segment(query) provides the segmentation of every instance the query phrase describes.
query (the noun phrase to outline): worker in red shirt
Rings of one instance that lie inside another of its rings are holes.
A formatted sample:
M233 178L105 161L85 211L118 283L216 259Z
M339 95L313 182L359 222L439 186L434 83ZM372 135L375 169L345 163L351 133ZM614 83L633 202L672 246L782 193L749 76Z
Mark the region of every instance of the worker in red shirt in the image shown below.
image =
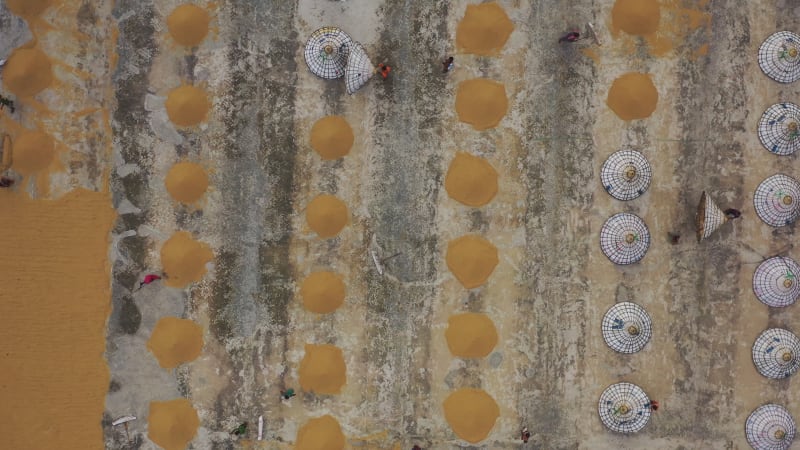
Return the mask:
M155 281L161 280L162 278L161 276L154 274L149 274L144 277L143 281L140 282L138 287L136 290L140 289L144 286L149 284Z
M560 37L558 42L560 43L563 42L567 42L571 43L579 41L581 39L579 31L575 30L573 30Z
M657 411L659 407L660 406L658 401L654 400L651 400L649 406L652 411Z
M391 70L391 67L385 64L381 63L379 65L378 63L377 71L382 75L383 79L387 79L389 74Z

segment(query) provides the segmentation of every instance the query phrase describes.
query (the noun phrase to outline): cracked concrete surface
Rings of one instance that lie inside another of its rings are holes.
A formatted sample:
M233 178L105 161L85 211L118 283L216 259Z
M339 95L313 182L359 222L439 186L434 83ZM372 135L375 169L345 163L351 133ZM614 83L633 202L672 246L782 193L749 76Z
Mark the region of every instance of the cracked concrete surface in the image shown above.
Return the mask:
M337 418L351 448L486 448L599 449L604 448L747 449L743 428L748 413L765 402L779 402L800 418L796 377L775 382L761 377L751 364L750 345L763 329L779 325L795 329L795 306L771 311L757 301L750 286L756 262L793 242L794 226L772 229L755 217L751 195L760 181L778 171L798 178L796 156L776 157L762 149L755 132L762 111L777 101L797 101L798 84L780 85L763 76L755 57L761 41L776 30L793 29L800 19L800 5L794 0L739 2L662 0L662 37L672 39L673 49L657 57L644 39L610 32L612 1L499 1L516 27L499 56L472 56L455 50L455 29L469 1L332 0L220 0L212 6L212 31L200 46L189 51L171 42L164 19L180 2L173 0L115 0L73 19L84 26L116 27L116 69L110 74L113 159L69 168L72 184L97 186L99 167L111 167L110 186L119 216L111 240L113 308L108 324L107 356L112 378L103 422L106 448L158 449L147 437L148 402L189 397L202 422L190 449L291 448L300 425L327 412ZM388 81L376 77L356 95L346 95L343 81L324 81L309 73L302 56L305 38L324 25L341 26L366 48L374 63L387 62L394 67ZM161 244L179 229L212 246L216 258L202 281L182 290L153 284L133 292L142 274L159 271ZM619 381L635 382L663 405L641 433L626 437L606 431L597 415L597 397L607 385ZM298 386L298 369L305 343L331 343L344 350L348 380L340 396L302 393L289 401L280 401L279 389ZM500 404L500 417L486 440L473 446L457 438L443 417L442 401L460 387L481 387ZM498 196L484 208L470 208L454 202L443 189L444 175L457 150L487 157L500 175ZM145 345L158 318L165 316L189 317L205 327L205 345L201 357L172 371L162 369ZM497 128L479 132L458 121L454 108L456 84L479 76L505 83L510 110ZM653 184L641 198L622 203L603 193L598 170L607 156L625 144L643 151L653 167ZM486 286L466 291L443 263L448 241L467 233L481 234L499 248L500 263ZM633 301L645 307L654 319L654 337L642 353L617 355L603 343L599 320L616 301ZM623 210L643 217L653 236L651 248L640 264L614 267L600 251L598 233L606 218ZM451 357L443 335L449 315L465 311L486 312L498 328L500 343L486 359L467 360ZM622 122L604 103L612 80L630 71L650 73L659 92L658 108L649 119ZM348 289L343 308L319 317L304 310L297 298L300 280L313 270L333 270L344 277ZM201 127L180 130L170 123L163 104L169 90L188 82L206 89L214 106ZM176 204L163 187L166 171L181 158L207 167L212 184L199 208ZM348 157L323 162L309 147L309 131L316 120L331 113L344 117L354 130L355 144ZM335 239L319 240L305 223L304 206L319 193L333 194L346 202L352 221ZM691 238L695 205L704 189L721 205L741 209L744 216L699 245ZM0 26L10 39L0 42L0 59L31 36L21 20L0 9ZM569 26L592 21L604 44L556 45L557 36ZM227 432L243 420L255 424L260 414L265 418L267 441L238 440ZM90 47L62 57L86 64L110 64ZM129 413L140 418L130 424L131 444L109 421ZM385 256L400 252L381 275L374 269L369 250ZM456 70L444 77L438 59L454 53ZM524 424L534 435L525 447L517 437ZM667 231L684 234L679 246L668 245ZM694 16L711 17L704 25L686 25ZM104 28L96 33L114 39L114 33Z

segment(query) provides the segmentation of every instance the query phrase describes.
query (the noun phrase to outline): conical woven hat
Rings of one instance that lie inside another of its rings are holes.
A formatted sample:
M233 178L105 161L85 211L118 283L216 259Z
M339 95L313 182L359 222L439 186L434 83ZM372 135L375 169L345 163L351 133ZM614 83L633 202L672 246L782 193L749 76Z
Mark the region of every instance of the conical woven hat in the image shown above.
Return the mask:
M701 194L701 199L698 205L695 218L696 234L698 242L709 237L713 233L728 220L724 213L708 195L705 191Z
M345 81L348 94L353 94L365 84L374 75L374 68L366 52L361 44L357 42L353 42L349 52L347 65L345 69Z

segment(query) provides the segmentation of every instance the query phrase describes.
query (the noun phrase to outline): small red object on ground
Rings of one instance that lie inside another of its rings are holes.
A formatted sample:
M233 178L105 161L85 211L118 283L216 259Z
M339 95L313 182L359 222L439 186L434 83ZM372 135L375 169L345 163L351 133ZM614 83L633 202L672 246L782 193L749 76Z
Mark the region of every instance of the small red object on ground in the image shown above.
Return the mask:
M378 70L383 78L387 79L389 74L391 70L391 67L385 64L382 63L378 65Z
M140 288L141 288L145 285L149 284L155 281L163 279L162 278L162 277L158 275L154 274L149 274L144 277L143 281L140 282L139 287Z

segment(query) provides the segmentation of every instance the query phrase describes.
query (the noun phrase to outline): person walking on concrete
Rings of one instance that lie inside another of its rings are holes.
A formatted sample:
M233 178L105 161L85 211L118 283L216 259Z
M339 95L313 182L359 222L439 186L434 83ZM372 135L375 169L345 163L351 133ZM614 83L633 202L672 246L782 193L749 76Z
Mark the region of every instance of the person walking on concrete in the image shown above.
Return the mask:
M578 41L581 39L579 30L572 30L559 38L558 42L560 43L564 42L573 43Z
M522 431L521 432L521 439L523 442L524 443L528 443L529 440L531 436L531 434L528 429L527 427L523 427Z
M447 73L448 72L454 68L454 58L452 55L442 62L443 66L443 73Z
M742 212L738 210L733 208L729 208L724 211L725 216L729 219L735 219L740 217Z
M2 110L6 107L9 107L10 112L13 114L15 111L14 101L10 100L10 99L0 95L0 110Z
M289 388L285 390L281 390L280 393L283 399L288 400L293 397L297 395L296 394L293 388Z
M144 277L143 281L140 282L138 287L137 290L141 289L144 285L147 285L155 281L161 280L162 278L161 276L154 274L149 274Z
M391 70L391 67L385 64L381 63L377 65L377 71L380 73L384 80L387 79L389 74Z
M245 434L247 430L248 424L247 422L243 422L233 430L232 429L231 434L238 436L241 436Z

